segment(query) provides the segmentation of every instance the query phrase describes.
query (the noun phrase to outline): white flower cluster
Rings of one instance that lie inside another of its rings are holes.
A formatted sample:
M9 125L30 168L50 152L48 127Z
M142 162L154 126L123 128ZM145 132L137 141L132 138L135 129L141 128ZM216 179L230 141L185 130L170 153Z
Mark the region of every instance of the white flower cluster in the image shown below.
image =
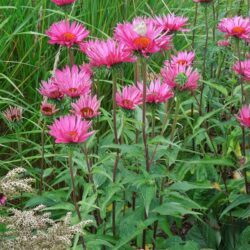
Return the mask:
M23 168L19 167L8 172L7 175L0 179L0 193L4 194L8 199L12 198L17 195L19 195L23 192L32 192L33 190L31 186L31 185L34 181L34 179L30 178L23 178L23 174L27 171Z
M72 244L71 240L77 232L78 233L82 234L82 229L85 225L90 223L92 221L84 221L76 225L72 226L70 225L71 219L71 213L68 213L63 221L56 222L50 219L50 213L42 213L42 211L46 206L40 205L34 209L27 211L20 211L16 209L9 209L13 216L5 217L0 217L0 223L6 224L8 230L6 234L0 235L0 250L25 250L29 249L36 250L66 250L70 248Z

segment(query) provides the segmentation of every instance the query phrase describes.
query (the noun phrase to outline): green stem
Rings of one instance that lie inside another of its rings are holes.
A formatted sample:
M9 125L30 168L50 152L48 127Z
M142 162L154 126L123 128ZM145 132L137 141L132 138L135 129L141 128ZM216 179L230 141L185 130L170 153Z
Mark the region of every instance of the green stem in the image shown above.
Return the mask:
M68 166L69 166L71 181L72 187L73 203L74 201L75 210L77 214L80 221L82 220L82 219L79 208L77 201L76 194L75 179L73 169L72 159L73 157L73 153L70 149L69 151L68 160Z
M242 126L242 153L244 158L246 155L246 139L245 128L246 127ZM245 101L244 90L243 79L241 75L240 74L239 78L241 89L241 97L242 105L244 105L246 100ZM238 38L236 41L236 45L238 57L240 69L240 72L242 72L241 61L240 45L240 41ZM244 177L246 193L248 194L249 193L248 189L248 185L247 172L245 168L243 172L244 173Z
M89 160L88 153L88 149L86 144L84 144L83 150L87 167L88 169L88 179L90 184L92 185L93 193L97 195L96 202L96 203L99 208L99 203L97 190L93 179L92 170L91 162ZM98 208L95 212L94 210L94 216L96 219L97 225L99 226L102 222L102 221L99 209Z
M198 4L196 4L195 9L195 14L193 27L194 29L193 28L192 41L192 49L194 49L195 35L196 30L195 29L197 23L198 11Z
M116 115L117 107L115 97L117 90L117 79L116 72L113 72L113 86L112 91L113 109L113 122L114 136L115 144L119 144L117 128L117 119ZM116 237L116 201L113 201L112 206L112 228L113 236ZM113 183L117 182L116 181L116 178L117 170L119 159L119 151L117 148L116 153L116 155L113 170Z
M74 64L74 54L72 49L70 48L68 48L68 52L69 56L70 64L72 67Z
M147 140L146 125L146 99L147 81L147 68L146 59L144 58L142 58L142 66L143 84L143 102L142 119L142 131L144 147L145 160L146 164L146 169L148 173L150 170L149 157Z
M171 132L170 136L170 140L172 144L173 143L175 131L178 119L179 110L180 106L180 102L178 97L176 97L176 105L174 119ZM170 146L171 148L171 145Z
M45 133L46 121L43 121L42 123L41 140L41 165L40 182L40 186L39 193L42 194L43 190L43 177L45 165L45 157L44 159L45 151Z
M142 119L142 132L144 148L145 161L146 165L146 171L149 172L150 172L150 168L149 157L147 140L146 125L146 99L147 81L147 66L146 59L144 58L142 58L142 68L143 86L143 100ZM147 229L145 229L143 230L142 243L142 248L145 250ZM146 211L144 211L144 219L145 221L148 217L146 213Z
M152 113L151 111L152 117L152 130L151 137L154 138L155 136L155 108L153 105L152 109Z
M206 70L206 59L207 53L209 32L208 21L208 6L209 5L205 4L205 20L206 36L204 50L203 59L202 74L203 80L205 80ZM201 87L200 100L200 108L199 112L201 116L202 114L202 103L204 87L204 82L203 82Z

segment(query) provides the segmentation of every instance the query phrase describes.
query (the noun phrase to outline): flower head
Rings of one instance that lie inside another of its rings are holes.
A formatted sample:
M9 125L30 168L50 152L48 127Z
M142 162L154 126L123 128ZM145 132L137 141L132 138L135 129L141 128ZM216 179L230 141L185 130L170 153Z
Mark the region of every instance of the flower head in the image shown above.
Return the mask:
M152 81L146 91L146 102L154 104L163 103L167 102L166 101L174 96L174 93L172 92L170 87L166 84L162 84L160 79L159 78L157 79ZM143 85L142 83L138 83L138 86L142 93L143 89Z
M239 116L236 116L238 120L240 123L240 125L245 127L250 128L250 104L249 106L245 105L244 105L240 111Z
M138 105L142 104L142 96L141 92L136 86L132 85L133 86L125 86L122 90L122 92L117 92L116 95L116 99L117 105L125 109L132 110L134 110Z
M77 0L51 0L52 2L59 6L68 5L73 3Z
M218 26L218 28L221 32L226 33L226 36L229 37L231 36L234 37L246 40L246 41L250 41L250 20L249 18L245 18L245 19L241 16L234 16L236 17L229 18L225 18L221 20Z
M63 97L63 93L61 92L57 83L56 83L54 78L52 78L47 81L42 81L42 84L39 90L39 93L42 95L51 99L59 99Z
M171 64L176 65L191 66L195 58L195 54L192 50L191 52L184 51L182 52L178 52L178 53L176 56L172 56L171 60Z
M233 65L233 70L238 74L242 76L246 81L250 81L250 59L244 61L240 61L236 62L234 66Z
M198 86L198 82L200 77L198 72L191 67L190 66L186 67L182 65L172 65L168 62L166 62L164 67L161 72L161 73L163 77L163 83L167 84L170 88L174 88L176 87L180 90L191 90L191 91L195 90Z
M41 105L40 109L42 114L45 116L51 116L59 111L60 110L56 108L56 105L49 103L45 100L44 100Z
M2 206L6 204L7 198L3 193L0 193L0 206Z
M16 122L20 121L23 117L22 118L23 109L20 107L11 107L11 106L5 110L2 114L5 119L10 122Z
M69 115L67 116L61 117L58 119L54 121L54 123L48 128L50 129L49 134L55 138L55 142L58 143L66 143L64 144L73 143L81 143L87 140L90 136L94 134L94 131L88 132L88 131L91 126L91 122L86 121L82 121L82 120L80 116Z
M73 98L78 97L82 95L90 93L92 81L91 82L91 77L88 73L88 72L81 70L79 70L77 65L73 65L71 69L68 65L63 70L56 70L55 75L55 80L57 83L61 92L66 95Z
M156 26L157 27L162 28L162 31L171 33L173 32L179 31L186 32L190 30L188 29L183 28L187 25L188 18L187 17L179 16L175 16L175 14L169 14L166 16L159 16L154 18L153 21Z
M228 47L230 45L230 41L228 40L219 40L217 43L218 46L221 47Z
M78 115L85 119L90 119L95 117L99 115L100 113L98 111L100 107L100 101L97 100L97 96L84 95L76 102L71 104L72 108L73 108L72 112L76 115Z
M131 53L130 51L126 50L124 45L116 42L115 40L110 39L106 41L100 40L90 41L81 45L81 48L84 53L89 57L91 66L97 67L104 66L105 66L109 68L115 65L125 62L134 62L136 59Z
M62 21L52 24L52 26L46 32L50 39L49 42L51 44L56 44L63 45L68 47L72 47L74 44L78 44L82 42L89 34L89 31L81 24L74 22L72 24L67 20L62 20Z
M137 17L130 23L127 22L123 24L118 24L115 30L115 37L118 41L126 46L128 50L141 53L145 56L158 52L163 49L169 49L171 46L171 42L172 36L167 36L166 34L162 34L163 29L156 26L153 21L142 17Z

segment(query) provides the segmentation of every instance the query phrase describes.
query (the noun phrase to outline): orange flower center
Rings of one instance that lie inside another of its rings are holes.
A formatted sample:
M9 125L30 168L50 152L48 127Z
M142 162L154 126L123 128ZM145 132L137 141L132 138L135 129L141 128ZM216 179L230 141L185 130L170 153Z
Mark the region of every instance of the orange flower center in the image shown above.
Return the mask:
M141 37L135 38L133 42L135 46L139 48L140 49L145 49L150 45L151 41L151 39L147 37L143 37L145 36Z
M128 107L132 107L133 106L133 102L130 100L126 99L125 98L122 102L124 106Z
M76 35L69 32L65 32L63 35L64 39L67 41L71 41L75 39L76 37Z
M73 94L75 94L77 92L77 88L69 88L68 91Z
M57 91L52 91L51 94L52 97L56 98L60 96L60 92L56 90Z
M233 33L238 34L239 35L244 33L245 32L245 28L244 28L240 26L237 26L232 29Z
M94 112L91 108L87 107L85 107L81 109L81 115L84 117L88 117L93 115L94 113Z
M48 113L52 113L52 108L50 107L43 107L42 110L43 112Z
M77 137L78 135L77 131L68 131L70 132L66 132L66 134L73 138Z
M187 60L181 59L177 61L177 64L182 65L186 65L187 64Z

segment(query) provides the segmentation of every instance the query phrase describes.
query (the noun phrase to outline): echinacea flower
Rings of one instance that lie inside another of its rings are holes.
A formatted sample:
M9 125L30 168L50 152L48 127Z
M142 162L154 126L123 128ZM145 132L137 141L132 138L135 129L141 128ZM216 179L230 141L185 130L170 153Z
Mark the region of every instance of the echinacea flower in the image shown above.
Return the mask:
M62 20L62 21L52 24L52 26L46 32L50 39L49 42L51 44L56 44L63 45L68 47L72 47L74 44L78 44L82 42L89 34L89 32L83 25L76 22L71 23L67 20Z
M167 84L162 84L160 79L158 77L158 79L151 81L150 85L149 86L146 90L146 102L149 103L154 104L165 103L166 101L174 96L174 94L171 89ZM143 85L142 83L138 83L138 87L141 91L142 94L143 89Z
M230 45L230 41L228 40L219 40L217 43L218 46L221 47L228 47Z
M241 126L245 127L250 128L250 104L249 106L245 105L244 105L240 111L239 116L236 116L236 117L240 123Z
M234 16L236 17L229 18L225 18L221 20L218 26L218 28L221 32L226 33L226 37L230 37L230 36L246 40L246 41L250 41L250 19L248 18L244 18L241 16Z
M116 99L117 105L125 109L130 110L134 110L138 105L142 104L142 95L141 91L135 86L134 85L130 86L125 86L122 90L122 92L117 92L116 95Z
M41 105L40 109L42 114L45 116L51 116L59 111L59 109L57 109L55 104L48 103L45 99L41 104Z
M136 59L131 53L130 51L126 50L124 45L116 42L115 40L110 39L106 41L100 40L90 41L83 44L81 46L82 51L87 55L90 61L91 66L98 67L102 66L106 66L108 68L113 67L111 66L116 65L125 62L134 62Z
M23 109L20 107L11 107L7 108L4 112L2 112L3 117L8 121L11 122L16 122L20 121L23 117L22 118Z
M166 62L164 67L161 72L163 79L163 83L167 84L170 88L177 88L180 90L191 90L191 91L195 90L198 86L198 82L200 78L199 73L191 67L190 66L186 67L182 65L172 65L168 62Z
M114 36L118 41L126 46L128 50L141 53L142 55L147 56L148 54L152 54L158 52L163 49L164 50L171 48L171 42L172 36L169 36L163 33L163 29L155 26L154 22L145 18L137 17L130 23L127 22L123 24L118 24L115 30Z
M73 98L78 97L85 94L89 94L91 90L91 83L92 85L91 77L86 71L80 70L79 69L77 65L73 65L71 69L68 65L62 70L57 69L55 73L55 80L57 83L61 92L66 95Z
M0 206L4 206L6 204L7 198L4 194L0 193Z
M76 102L71 104L72 108L73 108L72 113L76 115L78 115L85 119L90 119L95 117L99 115L100 113L98 111L100 107L100 101L97 100L97 96L96 95L94 96L87 95L80 97L80 99Z
M52 2L59 6L68 5L73 3L77 0L51 0Z
M50 131L49 132L50 135L55 138L55 142L58 143L63 143L67 144L72 143L81 143L87 140L90 136L94 134L95 131L87 132L90 128L92 123L87 121L83 121L81 117L72 115L68 115L55 120L54 123L50 126L49 127Z
M187 24L188 18L186 17L181 16L177 16L174 14L169 14L165 16L158 16L153 19L152 20L156 26L157 27L162 28L163 31L169 33L175 32L178 31L187 32L190 30L185 28L184 28Z
M195 58L195 53L193 51L187 52L188 51L184 51L182 52L178 52L178 54L176 56L172 55L171 58L172 56L171 60L171 64L175 65L176 63L176 65L191 66Z
M56 83L54 78L52 78L47 81L48 82L44 81L41 82L42 84L39 90L39 93L45 97L47 97L51 99L61 99L63 97L63 93L61 92L57 83Z
M246 81L250 81L250 59L244 61L240 61L236 62L234 66L233 65L233 70L238 74L242 76Z

